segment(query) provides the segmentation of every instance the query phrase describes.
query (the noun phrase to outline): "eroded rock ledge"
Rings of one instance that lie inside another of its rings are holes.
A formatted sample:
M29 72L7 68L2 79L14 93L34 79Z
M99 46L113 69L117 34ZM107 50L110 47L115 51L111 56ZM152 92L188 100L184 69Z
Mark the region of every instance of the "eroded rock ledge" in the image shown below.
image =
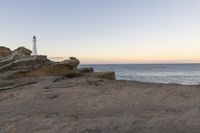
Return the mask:
M0 47L0 79L11 79L27 77L31 77L50 76L63 76L68 78L72 78L81 76L92 77L97 77L106 79L115 80L115 73L113 72L94 72L93 68L80 68L79 70L78 66L80 63L80 61L74 57L71 57L67 60L66 60L59 62L55 62L51 60L48 59L46 55L31 56L32 52L28 49L21 47L18 48L13 51L8 48L4 47Z

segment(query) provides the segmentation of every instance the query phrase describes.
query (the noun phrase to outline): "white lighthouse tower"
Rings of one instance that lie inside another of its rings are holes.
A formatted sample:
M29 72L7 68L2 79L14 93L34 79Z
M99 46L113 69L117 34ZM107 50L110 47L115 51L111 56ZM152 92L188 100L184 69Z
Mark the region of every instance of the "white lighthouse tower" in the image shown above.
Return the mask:
M36 44L37 40L36 41L36 36L33 36L33 41L32 39L33 43L32 50L32 54L33 56L37 56L37 48Z

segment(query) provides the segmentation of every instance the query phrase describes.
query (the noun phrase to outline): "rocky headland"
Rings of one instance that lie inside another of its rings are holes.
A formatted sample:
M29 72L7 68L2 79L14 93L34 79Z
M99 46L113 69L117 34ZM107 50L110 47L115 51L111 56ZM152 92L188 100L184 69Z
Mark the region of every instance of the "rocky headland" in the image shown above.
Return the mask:
M50 61L46 56L31 56L31 51L23 47L18 48L13 51L5 47L0 47L0 133L199 133L200 129L200 85L191 86L187 86L175 84L159 84L130 81L115 80L115 76L114 72L94 72L93 68L78 68L80 61L74 57L71 57L67 60L59 62Z
M96 77L108 79L115 80L115 76L114 72L94 72L93 68L82 68L78 69L78 65L80 64L80 61L74 57L71 57L67 60L66 60L59 62L55 62L48 59L47 60L47 56L43 55L31 56L31 52L30 50L23 47L20 47L12 51L8 48L4 47L0 47L0 70L1 76L0 74L0 79L12 79L30 77L51 76L61 76L71 78L82 76L91 77Z

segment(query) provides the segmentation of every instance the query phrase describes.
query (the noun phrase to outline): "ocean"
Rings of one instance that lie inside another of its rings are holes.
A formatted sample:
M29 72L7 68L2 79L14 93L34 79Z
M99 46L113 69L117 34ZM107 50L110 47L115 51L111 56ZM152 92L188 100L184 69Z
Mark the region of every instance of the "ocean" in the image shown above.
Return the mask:
M174 83L186 85L196 85L200 84L200 64L105 64L100 64L96 65L81 65L81 67L93 67L95 71L115 71L116 75L116 78L120 80L131 80L144 82L163 83Z

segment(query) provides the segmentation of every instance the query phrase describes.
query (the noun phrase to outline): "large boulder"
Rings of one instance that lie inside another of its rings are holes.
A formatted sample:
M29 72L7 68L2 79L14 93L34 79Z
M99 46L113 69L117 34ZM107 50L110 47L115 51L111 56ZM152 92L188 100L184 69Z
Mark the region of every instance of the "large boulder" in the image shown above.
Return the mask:
M115 73L116 72L95 72L93 73L89 73L84 75L87 77L95 77L105 79L112 80L116 80Z
M80 61L74 57L70 57L69 60L65 60L58 63L61 65L68 66L72 68L77 69L79 64L80 64Z
M79 72L84 73L93 73L94 71L94 69L90 67L82 67L84 68L79 68Z
M12 52L9 48L2 46L0 46L0 59L7 56L11 54Z

